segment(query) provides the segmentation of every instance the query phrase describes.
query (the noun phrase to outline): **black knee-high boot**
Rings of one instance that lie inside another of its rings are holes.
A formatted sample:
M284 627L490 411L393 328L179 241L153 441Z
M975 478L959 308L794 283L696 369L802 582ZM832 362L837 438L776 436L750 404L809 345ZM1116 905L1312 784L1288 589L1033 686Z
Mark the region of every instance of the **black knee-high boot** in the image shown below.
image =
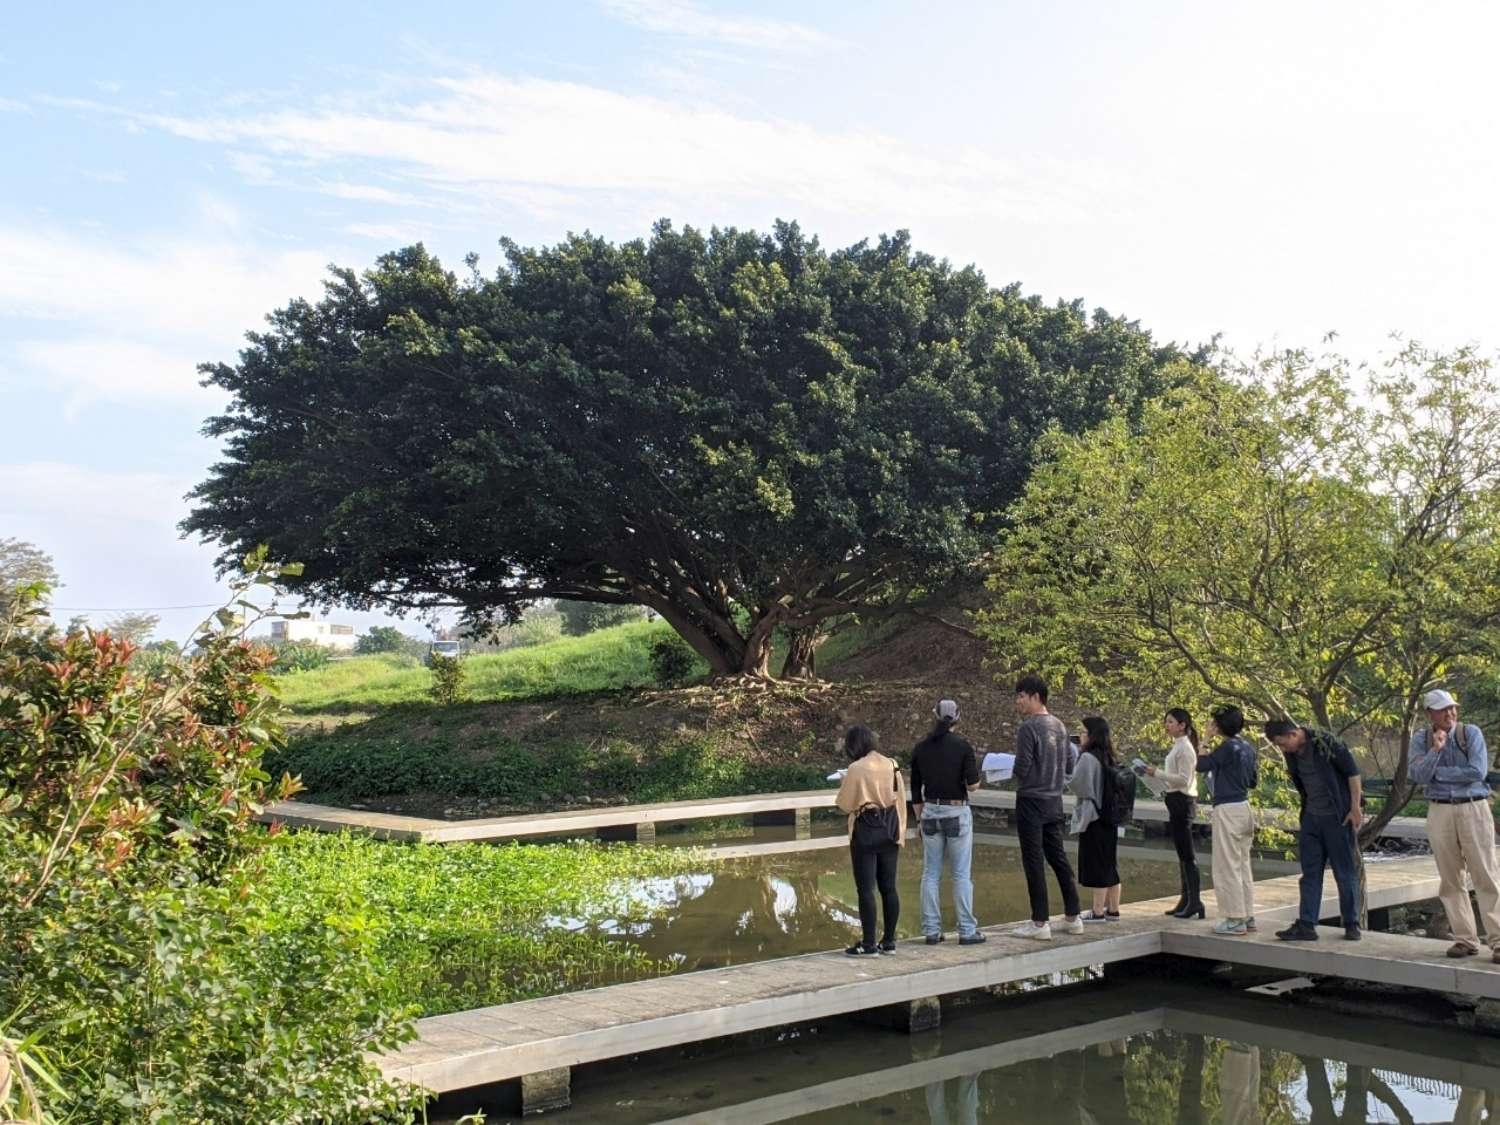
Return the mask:
M1201 874L1196 862L1186 865L1188 901L1181 910L1174 915L1183 919L1204 917L1206 912L1200 896L1201 886Z
M1170 916L1175 915L1184 909L1188 901L1188 885L1187 864L1179 858L1179 877L1180 889L1179 898L1176 904L1163 913Z

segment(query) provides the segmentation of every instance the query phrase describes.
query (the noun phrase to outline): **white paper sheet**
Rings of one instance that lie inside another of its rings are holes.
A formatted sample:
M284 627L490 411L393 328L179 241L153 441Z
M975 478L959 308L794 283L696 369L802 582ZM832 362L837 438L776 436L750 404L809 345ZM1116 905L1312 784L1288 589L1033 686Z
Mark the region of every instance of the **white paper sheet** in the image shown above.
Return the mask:
M992 783L1010 779L1013 775L1015 760L1015 754L991 752L985 754L981 764L981 770L987 782Z
M847 773L847 769L841 769L832 772L827 776L826 780L836 782L841 782Z

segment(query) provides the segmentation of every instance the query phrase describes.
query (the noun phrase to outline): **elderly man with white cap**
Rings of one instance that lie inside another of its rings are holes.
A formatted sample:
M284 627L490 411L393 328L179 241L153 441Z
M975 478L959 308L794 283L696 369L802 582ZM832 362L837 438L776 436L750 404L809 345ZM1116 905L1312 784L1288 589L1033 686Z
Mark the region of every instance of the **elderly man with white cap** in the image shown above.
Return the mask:
M1484 737L1477 725L1459 723L1457 701L1445 690L1432 690L1422 699L1429 723L1412 735L1408 764L1409 779L1421 785L1429 805L1427 820L1428 839L1440 876L1440 897L1455 941L1446 954L1456 959L1477 954L1481 947L1464 877L1466 871L1474 886L1493 962L1500 963L1500 871L1495 852L1495 829L1487 781L1488 753Z

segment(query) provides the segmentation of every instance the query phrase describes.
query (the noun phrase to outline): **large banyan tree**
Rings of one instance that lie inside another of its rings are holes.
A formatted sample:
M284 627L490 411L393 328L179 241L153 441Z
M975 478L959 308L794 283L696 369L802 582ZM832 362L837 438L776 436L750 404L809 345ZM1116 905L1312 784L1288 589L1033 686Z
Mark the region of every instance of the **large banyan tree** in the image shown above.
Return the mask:
M915 594L974 566L986 542L986 520L1020 494L1036 437L1052 423L1077 432L1117 413L1132 415L1172 377L1176 355L1130 321L989 286L981 274L914 251L904 233L830 253L789 223L766 235L737 230L679 231L662 221L648 240L616 244L584 234L538 250L504 242L505 263L493 276L454 276L419 245L383 256L366 274L336 268L319 303L297 300L272 314L233 364L204 365L204 376L232 396L227 410L206 424L225 452L200 486L184 529L221 542L225 567L258 544L305 567L297 589L314 602L406 611L458 606L474 623L514 616L539 598L643 605L659 613L720 674L767 674L776 630L791 638L787 674L806 674L819 641L834 622L903 605Z

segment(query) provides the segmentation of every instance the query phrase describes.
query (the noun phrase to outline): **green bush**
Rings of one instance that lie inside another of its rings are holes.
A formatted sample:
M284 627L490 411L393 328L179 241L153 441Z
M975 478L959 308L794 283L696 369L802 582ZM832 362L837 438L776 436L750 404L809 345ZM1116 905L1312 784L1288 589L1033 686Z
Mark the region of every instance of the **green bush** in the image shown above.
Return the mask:
M426 650L424 644L415 638L409 637L393 626L372 626L368 632L358 637L355 646L355 653L362 655L372 655L386 653L405 653L414 655Z
M290 641L273 646L274 655L271 667L272 671L283 674L288 673L313 671L327 667L331 663L332 655L329 649L312 641Z
M594 987L669 971L671 966L651 960L634 946L610 940L601 924L626 917L645 918L660 907L629 894L632 883L644 876L672 875L693 857L685 852L600 846L592 843L557 845L414 845L383 842L357 836L310 834L292 836L269 852L264 894L300 914L311 914L341 900L358 905L357 914L379 982L369 986L386 1009L416 1008L424 1015L513 1001L567 990Z
M59 1080L49 1111L60 1121L108 1125L148 1122L241 1122L250 1106L256 1121L346 1123L409 1120L413 1100L384 1081L368 1056L412 1036L407 1014L381 1005L380 977L365 924L335 899L285 906L266 893L266 835L253 820L265 800L290 794L290 787L270 788L261 756L278 739L265 672L268 654L224 635L202 635L195 653L154 678L131 667L129 646L102 634L42 635L25 627L35 603L16 605L0 630L0 925L0 1019L5 1039L40 1044Z
M556 606L561 617L563 634L574 636L581 636L607 628L639 620L646 615L642 607L631 605L613 605L583 602L559 601Z
M792 762L747 762L742 754L712 737L682 738L645 746L617 737L604 747L584 741L524 748L499 739L484 741L482 753L471 737L459 733L460 724L438 728L417 739L408 734L415 717L402 710L389 713L374 735L352 727L299 735L266 759L268 770L296 775L314 798L339 802L422 792L488 799L519 807L554 807L583 793L623 803L694 798L813 788L824 786L823 768Z
M663 686L672 686L682 683L694 673L698 663L697 656L687 643L675 633L664 633L652 639L650 651L650 660L656 682Z
M466 693L464 684L465 670L462 657L448 656L435 652L429 655L428 662L432 676L431 696L436 703L448 705L455 704L463 699Z

